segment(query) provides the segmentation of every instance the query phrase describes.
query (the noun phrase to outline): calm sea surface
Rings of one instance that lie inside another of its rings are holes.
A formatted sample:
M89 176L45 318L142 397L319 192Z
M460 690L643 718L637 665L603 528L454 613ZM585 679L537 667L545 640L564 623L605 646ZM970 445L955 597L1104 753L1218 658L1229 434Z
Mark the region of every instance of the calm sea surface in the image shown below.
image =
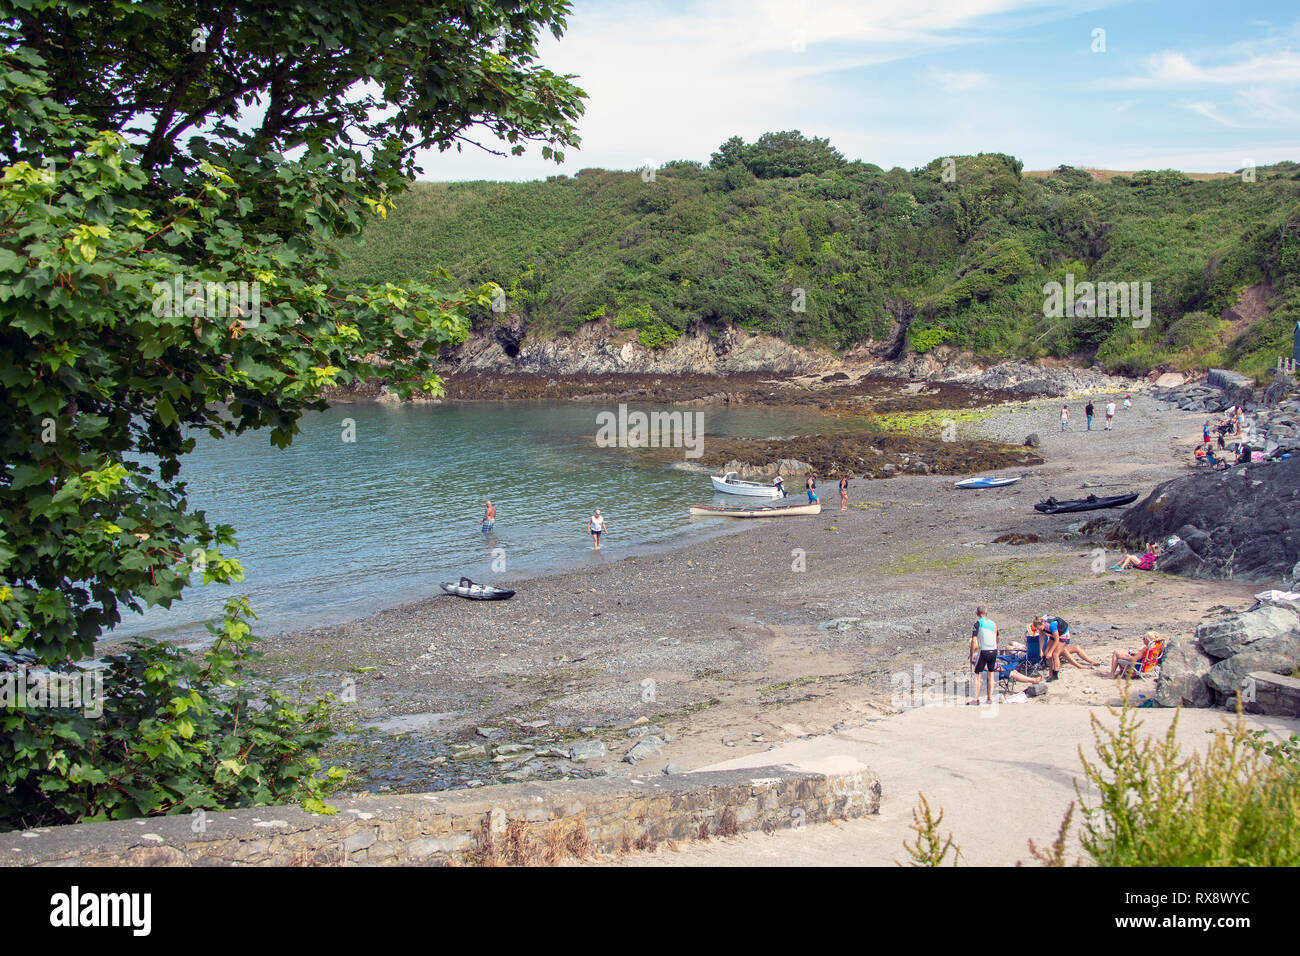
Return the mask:
M193 508L207 510L209 522L233 524L239 540L238 558L248 574L242 584L195 586L170 609L127 615L110 637L143 635L180 640L204 637L203 623L218 618L224 599L247 593L258 616L257 632L268 634L358 618L385 608L440 593L438 583L465 575L482 582L503 582L669 547L732 528L724 519L689 519L687 505L716 501L707 477L671 469L627 448L596 448L597 413L617 405L492 403L460 405L346 405L307 415L291 448L273 449L265 432L214 441L204 434L181 470ZM817 432L825 423L815 413L767 408L703 409L705 435L763 437ZM610 527L599 555L592 555L585 519L599 506ZM485 535L480 528L487 497L498 507L495 531ZM348 419L355 429L355 442L342 440Z

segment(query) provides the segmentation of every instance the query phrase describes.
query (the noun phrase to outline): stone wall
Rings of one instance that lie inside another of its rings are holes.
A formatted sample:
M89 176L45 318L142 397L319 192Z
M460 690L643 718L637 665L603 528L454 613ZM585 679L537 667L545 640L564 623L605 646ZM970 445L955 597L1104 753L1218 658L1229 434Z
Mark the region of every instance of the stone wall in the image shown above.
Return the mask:
M1293 717L1300 718L1300 679L1288 676L1262 672L1253 672L1247 675L1247 685L1243 693L1243 708L1247 713Z
M787 828L877 813L880 791L878 779L868 771L832 776L773 767L750 770L715 771L649 778L609 778L517 784L433 793L365 797L333 801L337 814L317 815L288 806L43 828L0 835L0 865L440 865L475 862L490 844L494 861L544 863L547 848L563 847L565 854L588 848L597 853L649 848L650 844Z

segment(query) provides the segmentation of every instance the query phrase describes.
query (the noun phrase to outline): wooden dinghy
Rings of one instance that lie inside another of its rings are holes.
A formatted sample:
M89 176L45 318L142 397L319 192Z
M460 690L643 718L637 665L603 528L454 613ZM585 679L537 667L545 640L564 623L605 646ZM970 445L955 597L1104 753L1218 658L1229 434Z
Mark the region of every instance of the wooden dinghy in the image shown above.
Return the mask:
M441 583L442 590L451 595L473 600L504 600L515 596L516 591L477 583L466 577L462 577L458 583Z
M692 516L717 516L747 518L756 518L790 516L814 516L820 514L821 508L820 502L785 505L776 505L741 507L699 505L690 507L689 511Z
M725 494L751 497L778 498L783 496L775 485L739 480L737 473L733 471L725 474L722 478L711 476L711 481L715 491Z

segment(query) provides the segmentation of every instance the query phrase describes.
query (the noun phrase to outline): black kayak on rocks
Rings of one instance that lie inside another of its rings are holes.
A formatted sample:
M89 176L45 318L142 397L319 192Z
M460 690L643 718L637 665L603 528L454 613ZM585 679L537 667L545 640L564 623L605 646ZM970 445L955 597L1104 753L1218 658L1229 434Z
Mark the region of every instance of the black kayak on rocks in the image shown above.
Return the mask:
M1122 495L1099 498L1093 494L1084 499L1065 500L1061 501L1050 497L1045 501L1036 504L1034 508L1041 513L1050 514L1078 512L1118 507L1129 504L1135 501L1138 495L1135 493Z

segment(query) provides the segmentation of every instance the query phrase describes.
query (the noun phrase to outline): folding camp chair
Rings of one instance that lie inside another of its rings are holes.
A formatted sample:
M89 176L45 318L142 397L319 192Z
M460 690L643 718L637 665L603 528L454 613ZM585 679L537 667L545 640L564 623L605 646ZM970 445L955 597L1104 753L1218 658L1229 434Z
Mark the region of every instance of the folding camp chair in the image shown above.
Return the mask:
M1158 676L1159 668L1165 654L1165 639L1156 639L1151 642L1137 661L1119 660L1119 672L1120 676L1131 674L1136 679L1143 680L1149 677L1154 678Z
M1043 655L1048 635L1026 635L1025 651L1014 651L998 654L999 685L1005 691L1010 691L1016 683L1009 676L1011 670L1017 670L1024 675L1030 677L1036 676L1048 669L1050 665Z

